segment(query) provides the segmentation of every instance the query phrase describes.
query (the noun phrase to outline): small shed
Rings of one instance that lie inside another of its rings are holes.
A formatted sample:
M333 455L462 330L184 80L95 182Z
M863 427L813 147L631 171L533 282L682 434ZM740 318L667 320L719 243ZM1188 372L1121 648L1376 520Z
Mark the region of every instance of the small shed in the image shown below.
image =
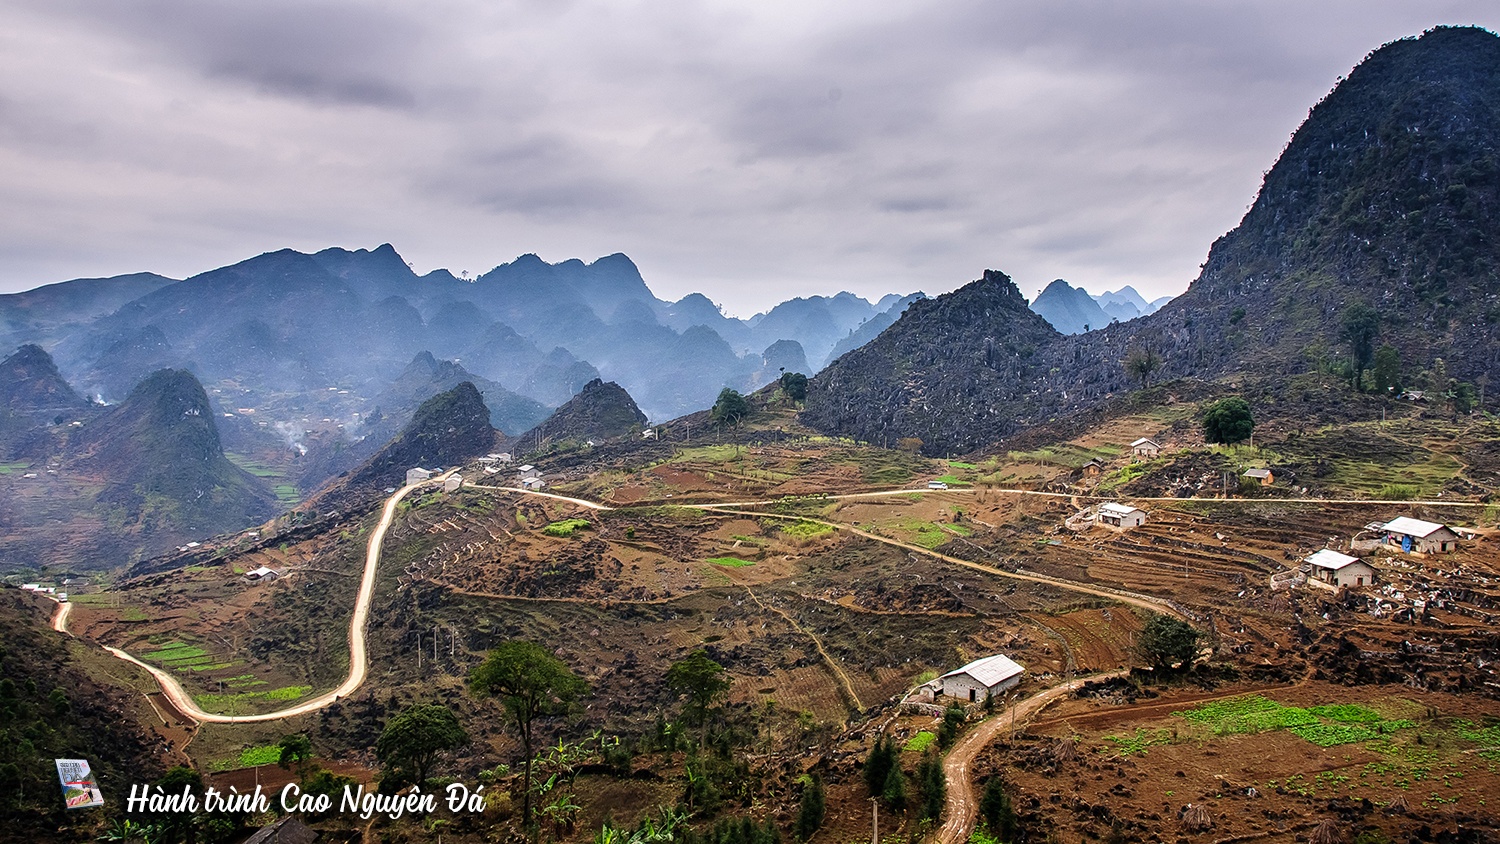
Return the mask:
M1456 532L1444 525L1407 517L1399 517L1379 527L1385 536L1386 543L1400 547L1403 552L1425 554L1444 553L1456 550L1459 538Z
M1140 438L1131 443L1132 457L1137 460L1147 460L1156 458L1159 454L1161 449L1161 445L1155 441L1149 438Z
M1138 508L1113 502L1109 502L1100 505L1097 511L1096 522L1105 526L1121 530L1137 527L1145 523L1147 516L1146 512Z
M521 484L522 488L528 490L539 490L545 488L546 484L541 477L537 475L533 475L522 479Z
M454 474L447 477L444 481L443 488L444 492L449 493L455 492L459 490L463 483L462 475Z
M422 482L430 479L432 475L432 471L419 467L415 467L408 470L406 474L406 485L410 485Z
M1246 470L1241 477L1259 482L1263 486L1271 486L1274 482L1274 471L1268 468L1254 468Z
M1097 477L1103 472L1104 466L1103 462L1096 458L1092 458L1081 467L1082 473L1085 477Z
M1019 684L1025 669L1005 655L993 655L976 660L939 678L940 686L937 693L961 701L982 702Z
M1374 584L1375 569L1358 558L1329 549L1323 549L1305 558L1304 562L1311 566L1311 578L1334 587L1350 586L1357 587Z
M281 576L280 572L266 566L261 566L245 573L245 579L253 581L268 581L273 580Z

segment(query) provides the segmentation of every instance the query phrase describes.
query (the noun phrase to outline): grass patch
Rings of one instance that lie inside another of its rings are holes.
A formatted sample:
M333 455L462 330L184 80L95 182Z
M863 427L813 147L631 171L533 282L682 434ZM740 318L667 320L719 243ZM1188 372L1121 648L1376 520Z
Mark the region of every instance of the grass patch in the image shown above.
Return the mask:
M1335 704L1309 707L1308 711L1320 717L1342 723L1375 723L1384 720L1379 713L1367 707L1355 704Z
M1306 709L1287 706L1259 695L1249 695L1206 703L1194 709L1174 714L1208 727L1216 735L1250 734L1298 726L1320 724L1319 718Z
M565 538L569 538L576 532L590 527L590 523L586 520L573 518L550 523L541 529L542 534L550 536Z
M1119 756L1146 755L1149 746L1168 744L1171 740L1171 732L1165 728L1151 731L1138 727L1133 735L1123 736L1105 736L1104 740L1115 745Z
M187 662L204 661L210 658L206 650L200 647L180 642L173 641L162 646L158 649L144 655L142 659L153 660L170 664L179 664Z
M834 528L826 524L815 522L798 520L800 521L789 523L778 525L782 533L793 538L805 540L822 536L832 532Z
M298 503L300 499L300 493L295 485L285 484L280 484L273 487L273 491L280 503L290 505Z
M958 486L965 487L973 485L969 481L960 478L952 474L945 474L934 479L935 481L943 483L949 486Z
M941 526L944 530L957 535L966 537L973 535L973 529L963 524L954 523L952 524L946 524Z
M979 468L976 464L958 461L952 461L948 461L948 466L952 468L970 470L974 470Z
M747 567L757 565L754 561L745 560L740 558L727 556L723 557L708 558L706 562L713 565L728 567Z
M920 754L923 753L936 742L937 737L934 733L927 731L919 731L909 739L904 746L904 750Z
M225 456L228 460L242 470L259 478L282 477L282 473L246 456L226 451Z
M307 695L312 690L312 686L287 686L261 693L265 699L279 701L289 701L296 700Z
M0 462L0 475L8 475L15 471L23 470L29 468L31 464L27 462Z

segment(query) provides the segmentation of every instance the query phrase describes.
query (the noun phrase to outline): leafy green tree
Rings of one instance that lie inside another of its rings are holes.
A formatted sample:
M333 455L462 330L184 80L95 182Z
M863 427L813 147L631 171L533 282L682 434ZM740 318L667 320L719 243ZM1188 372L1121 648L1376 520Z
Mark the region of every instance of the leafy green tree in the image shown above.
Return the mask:
M314 755L313 747L308 737L304 734L285 735L278 744L280 751L278 766L284 769L291 769L295 766L300 772L303 767Z
M1399 351L1388 344L1380 347L1374 354L1372 369L1372 389L1379 394L1399 393L1401 389L1401 361Z
M685 696L684 717L691 723L701 727L700 745L706 735L708 714L713 705L729 691L732 681L723 666L710 658L705 650L700 649L693 652L687 657L672 664L665 675L667 688L674 693Z
M881 798L892 811L903 812L907 806L907 794L906 777L899 765L892 765L889 770L884 786L880 793Z
M432 767L442 753L459 748L469 741L467 734L451 710L439 704L414 704L404 709L389 720L375 745L376 756L386 770L381 783L383 789L391 785L420 784L426 782Z
M515 639L492 649L486 660L469 675L469 688L480 697L497 697L518 728L524 756L523 781L523 822L529 826L531 822L531 782L534 751L534 723L541 717L564 714L575 700L587 692L587 683L574 675L567 666L539 644Z
M806 841L823 826L826 813L826 800L823 785L820 778L814 773L804 788L795 825L795 833L798 840Z
M806 400L808 379L804 373L783 372L779 380L782 391L787 397L796 402L802 402Z
M1014 841L1018 831L1018 823L1008 794L1000 777L996 776L987 780L979 805L979 813L990 833L996 840L1004 842Z
M879 736L864 764L862 773L870 795L875 796L882 794L891 769L896 766L897 754L894 743L888 736Z
M1254 431L1254 421L1249 404L1241 397L1228 397L1215 402L1206 412L1203 419L1203 427L1205 439L1208 443L1219 443L1232 444L1248 439Z
M945 750L953 744L962 726L967 719L967 712L964 707L956 703L952 703L944 710L943 719L938 730L938 742L940 747Z
M1169 672L1175 664L1180 663L1184 669L1190 666L1195 655L1200 635L1198 631L1185 621L1162 614L1153 614L1136 638L1136 649L1139 656L1158 672Z
M1444 395L1445 402L1455 414L1469 414L1475 405L1477 397L1477 391L1474 384L1453 380Z
M1380 313L1364 302L1354 302L1344 308L1340 318L1340 337L1349 344L1353 366L1351 382L1357 391L1360 387L1363 372L1369 366L1375 351L1374 343L1380 332Z
M925 754L918 768L918 778L921 784L923 802L921 809L921 817L935 822L941 817L946 797L946 777L941 760L934 752Z
M1160 368L1162 361L1161 356L1151 349L1137 346L1130 349L1127 354L1124 364L1127 374L1139 381L1143 388L1148 385L1150 377Z
M716 421L735 424L750 413L750 407L748 400L737 391L726 386L721 391L711 410L711 418Z

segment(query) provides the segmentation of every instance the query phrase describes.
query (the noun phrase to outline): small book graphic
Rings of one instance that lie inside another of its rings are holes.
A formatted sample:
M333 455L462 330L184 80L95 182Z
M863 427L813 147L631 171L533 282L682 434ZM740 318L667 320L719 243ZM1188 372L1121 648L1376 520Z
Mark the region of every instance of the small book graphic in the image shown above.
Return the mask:
M94 779L88 761L80 759L56 759L55 762L64 798L66 808L71 809L96 807L104 804L102 793Z

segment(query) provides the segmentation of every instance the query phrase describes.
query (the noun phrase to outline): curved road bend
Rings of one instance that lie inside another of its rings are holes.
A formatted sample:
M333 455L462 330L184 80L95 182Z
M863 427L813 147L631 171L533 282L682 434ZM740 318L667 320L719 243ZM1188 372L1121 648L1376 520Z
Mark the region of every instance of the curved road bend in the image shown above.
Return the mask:
M166 671L147 664L118 648L105 646L112 655L143 668L155 678L163 693L179 711L196 721L210 723L242 723L278 720L305 714L319 710L352 693L362 685L367 675L366 628L384 537L394 518L399 501L419 487L441 482L447 474L420 483L403 486L387 500L380 520L370 537L362 579L349 626L350 658L350 673L341 685L332 691L292 707L272 712L237 716L206 712L196 704L177 679ZM66 634L66 621L71 604L63 604L53 619L53 629Z
M1028 721L1038 712L1061 697L1074 691L1086 682L1096 682L1126 675L1128 671L1118 670L1085 678L1073 679L1051 687L1018 703L1014 707L984 721L963 736L946 757L943 762L947 785L943 824L936 832L932 840L937 844L963 844L967 842L977 819L978 804L970 769L975 758L1001 732Z

